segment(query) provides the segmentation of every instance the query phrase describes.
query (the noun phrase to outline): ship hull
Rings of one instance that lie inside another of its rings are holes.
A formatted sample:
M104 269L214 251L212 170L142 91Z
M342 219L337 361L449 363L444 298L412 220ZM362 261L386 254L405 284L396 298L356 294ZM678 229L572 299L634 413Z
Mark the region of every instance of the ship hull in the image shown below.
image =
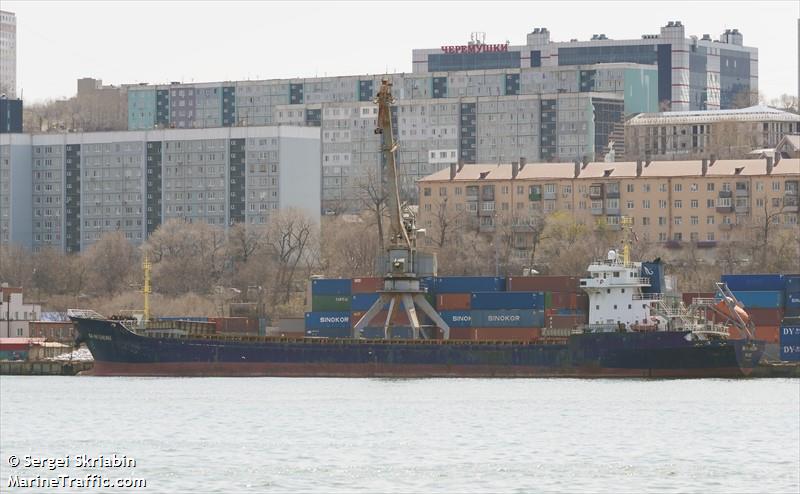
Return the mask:
M527 342L413 341L253 338L231 339L210 337L170 338L147 337L135 334L116 321L74 318L81 341L85 341L96 360L91 375L167 376L269 376L292 377L500 377L647 378L740 377L748 375L760 358L763 345L737 341L687 342L686 332L586 334L571 336L567 344L538 344Z

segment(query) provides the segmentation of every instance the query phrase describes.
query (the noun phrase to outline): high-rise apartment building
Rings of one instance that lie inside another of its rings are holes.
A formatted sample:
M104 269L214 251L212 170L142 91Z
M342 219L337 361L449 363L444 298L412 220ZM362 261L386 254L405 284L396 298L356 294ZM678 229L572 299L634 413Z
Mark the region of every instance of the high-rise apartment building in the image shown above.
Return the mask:
M552 41L548 28L536 28L527 35L526 45L518 45L485 43L483 33L473 33L472 39L465 45L446 45L433 49L418 49L413 51L413 70L414 74L453 71L569 66L624 62L651 65L658 69L658 98L663 110L681 111L726 109L750 106L758 101L758 49L743 45L743 35L736 29L728 29L714 41L709 34L687 37L683 24L679 21L670 21L655 34L643 34L640 39L617 40L602 34L596 34L589 40ZM591 86L594 75L590 69L580 74L581 85Z
M133 243L140 243L162 223L173 218L224 226L240 223L265 224L273 211L289 207L300 208L318 222L320 211L320 140L318 127L261 126L261 127L80 133L55 135L4 134L0 139L0 242L20 244L34 248L53 247L74 253L86 248L106 232L121 231Z
M0 95L4 94L9 99L16 99L16 93L17 75L16 64L17 48L16 25L16 16L14 13L0 10Z

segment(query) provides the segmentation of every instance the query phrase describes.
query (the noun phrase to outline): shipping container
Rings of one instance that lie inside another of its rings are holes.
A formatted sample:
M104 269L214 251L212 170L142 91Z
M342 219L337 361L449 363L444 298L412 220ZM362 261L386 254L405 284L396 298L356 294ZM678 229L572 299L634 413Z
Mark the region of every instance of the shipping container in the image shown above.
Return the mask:
M471 306L470 304L471 294L467 293L459 294L440 294L436 296L436 303L435 307L440 311L466 311L470 310Z
M545 308L545 298L543 292L476 292L471 294L471 310L478 310L517 309L534 309L541 310Z
M499 277L436 277L434 285L433 292L437 294L448 293L496 292L500 292L505 290L505 278Z
M800 321L796 321L793 323L789 323L785 322L781 325L779 334L780 358L785 361L800 361Z
M348 338L352 337L351 330L350 328L318 328L314 329L306 329L305 334L306 337L313 337L336 338Z
M586 294L571 292L548 292L545 294L546 302L546 308L561 309L578 309L579 302L582 298L586 298L586 305L588 308L588 297Z
M209 317L189 316L164 316L162 317L158 317L157 320L170 321L182 321L203 322L209 322Z
M788 293L796 293L800 294L800 274L790 274L784 275L785 281L785 291Z
M784 311L780 309L747 308L746 311L755 325L758 326L779 326L784 316Z
M530 310L510 309L508 310L475 310L471 311L472 323L474 327L542 327L544 324L544 310Z
M352 283L350 279L312 279L312 296L317 295L351 295L351 285Z
M784 310L784 317L800 317L800 307L793 307L787 306Z
M348 295L313 295L311 309L312 312L342 312L351 310L351 297Z
M546 317L544 323L544 327L553 328L568 328L573 329L583 324L588 324L588 314L582 314L580 315L551 315Z
M345 328L348 329L351 327L350 320L350 312L307 312L305 315L305 329L341 329Z
M413 339L413 331L411 327L405 326L394 326L391 330L391 339ZM379 328L375 327L373 328L366 328L361 331L361 337L369 339L384 339L384 328Z
M408 317L403 308L399 307L394 311L392 322L393 325L409 325ZM388 314L388 310L382 310L374 317L370 323L370 326L377 327L382 327ZM367 311L355 311L351 313L352 326L356 324ZM417 315L420 324L430 324L427 316L418 310Z
M785 306L788 308L800 308L800 292L791 292L787 291L785 295Z
M457 327L470 327L472 322L471 313L468 311L441 311L439 314L442 319L447 323L450 328Z
M350 297L350 310L355 311L366 311L380 298L380 294L372 292L374 293L359 293L355 294Z
M527 341L525 342L535 341L541 338L542 332L541 328L502 327L490 327L488 328L472 328L472 339L479 341Z
M232 317L220 317L216 318L209 318L209 322L214 322L217 333L227 333L248 334L257 335L259 332L259 323L258 318Z
M786 287L786 283L783 276L779 274L743 274L739 275L722 275L721 281L727 284L728 288L732 291L742 291L746 292L765 291L784 291Z
M515 292L519 291L528 292L580 292L580 278L571 276L522 276L518 277L509 277L507 283L509 292Z
M384 288L384 279L381 277L363 277L361 278L353 278L351 284L351 294L368 293L374 293Z
M737 299L743 304L745 308L783 308L784 294L782 291L733 291L733 293Z
M755 333L755 339L764 341L768 343L778 343L780 339L780 326L772 326L760 325L756 326Z

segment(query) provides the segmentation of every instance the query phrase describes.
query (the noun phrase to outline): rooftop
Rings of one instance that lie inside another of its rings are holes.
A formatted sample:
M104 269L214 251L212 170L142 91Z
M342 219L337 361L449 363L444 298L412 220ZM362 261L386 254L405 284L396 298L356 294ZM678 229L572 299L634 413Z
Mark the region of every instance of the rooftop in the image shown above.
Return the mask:
M720 121L761 121L765 120L776 121L800 122L800 115L780 110L763 105L758 105L739 109L692 111L679 111L655 113L642 113L631 118L625 125L651 125L685 123L704 123Z
M654 178L702 176L702 160L692 160L690 161L653 161L649 165L642 163L641 178ZM745 176L766 176L766 159L741 159L739 160L718 160L708 166L707 177ZM637 162L590 162L584 168L582 164L578 178L586 179L615 178L636 178ZM558 179L574 179L575 163L527 163L517 176L517 180ZM512 164L474 164L465 166L456 174L455 181L479 181L511 180ZM800 175L800 159L783 159L773 168L772 175ZM450 169L446 168L419 180L419 182L450 182Z

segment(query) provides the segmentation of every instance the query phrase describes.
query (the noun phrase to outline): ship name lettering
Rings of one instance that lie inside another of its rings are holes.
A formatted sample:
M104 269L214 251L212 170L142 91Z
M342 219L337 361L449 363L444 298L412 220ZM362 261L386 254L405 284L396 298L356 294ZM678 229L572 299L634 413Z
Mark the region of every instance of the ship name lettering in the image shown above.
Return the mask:
M88 335L90 339L92 339L110 341L112 340L111 336L107 335L103 335L94 333L89 333Z

